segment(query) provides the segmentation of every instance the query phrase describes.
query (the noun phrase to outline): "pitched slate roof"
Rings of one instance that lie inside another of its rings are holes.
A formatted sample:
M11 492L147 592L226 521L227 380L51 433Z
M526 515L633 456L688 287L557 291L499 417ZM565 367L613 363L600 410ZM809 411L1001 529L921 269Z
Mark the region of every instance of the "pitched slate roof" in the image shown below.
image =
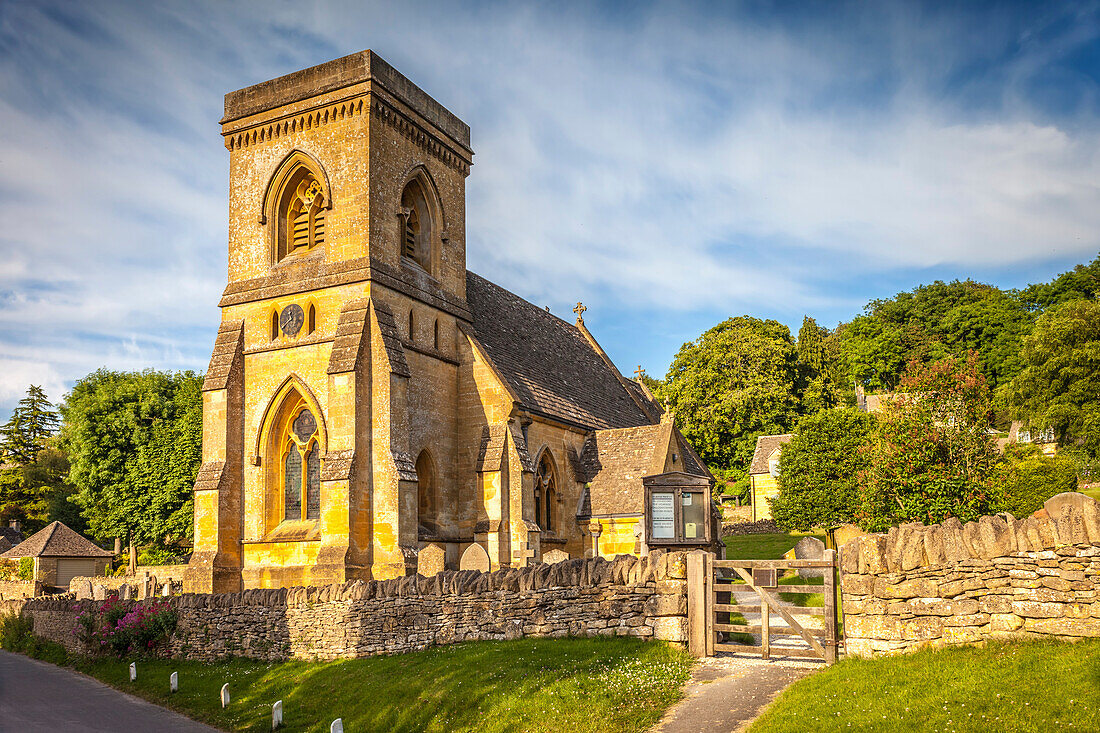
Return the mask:
M578 478L589 484L579 516L643 513L645 492L642 477L664 473L670 442L674 442L673 449L680 457L682 472L710 478L710 474L698 463L693 451L684 451L685 442L669 420L657 425L648 425L630 428L593 431L587 438L579 462L583 475Z
M784 434L782 435L769 435L759 436L756 445L750 467L749 474L760 474L769 472L768 460L775 449L789 442L794 434Z
M12 547L22 542L23 538L22 532L10 526L6 526L4 527L0 527L0 538L4 538L9 543L7 547Z
M61 522L55 521L18 545L0 555L6 559L14 559L24 557L113 557L114 553L100 548Z
M593 429L620 428L651 424L652 420L636 403L619 377L594 349L576 327L475 274L467 272L467 300L474 317L474 333L499 372L524 407L534 412Z

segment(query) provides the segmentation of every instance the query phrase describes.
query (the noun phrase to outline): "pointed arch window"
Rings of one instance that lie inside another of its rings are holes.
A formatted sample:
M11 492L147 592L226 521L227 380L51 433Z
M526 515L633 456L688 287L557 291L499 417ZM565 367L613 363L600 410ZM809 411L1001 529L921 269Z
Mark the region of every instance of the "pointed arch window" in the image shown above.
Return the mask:
M556 501L556 477L552 460L548 450L543 452L539 461L535 478L535 521L543 531L549 533L554 531L553 508Z
M308 309L307 328L307 334L313 334L316 330L316 310L315 305L311 304Z
M289 420L283 436L283 448L282 473L284 521L317 520L320 515L320 449L317 420L308 407L301 407L293 412L293 418Z
M434 227L424 186L419 180L415 179L408 183L402 193L401 202L401 255L403 259L414 262L427 271L431 271L431 253Z
M287 179L279 198L276 214L276 261L281 260L291 254L308 251L325 242L325 196L323 187L315 175L306 166L299 166Z

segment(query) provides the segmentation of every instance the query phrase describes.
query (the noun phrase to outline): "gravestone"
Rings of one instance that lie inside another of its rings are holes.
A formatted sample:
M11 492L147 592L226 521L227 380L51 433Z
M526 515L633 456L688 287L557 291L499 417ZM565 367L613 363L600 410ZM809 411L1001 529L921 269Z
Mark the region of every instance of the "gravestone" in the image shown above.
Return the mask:
M433 543L426 546L419 551L417 561L417 572L426 577L432 577L445 569L445 549L437 543Z
M142 578L140 586L139 598L143 600L150 598L152 594L151 586L152 580L147 572L143 578Z
M76 600L80 600L91 599L93 596L93 590L91 581L85 579L77 582L74 592Z
M137 676L136 663L131 662L129 666L129 671L130 681L132 682L136 680Z
M95 585L93 588L92 598L95 600L100 601L106 600L106 587L102 585Z
M542 558L544 563L551 564L555 564L563 561L569 559L569 555L565 552L559 549L555 549L543 554Z
M274 730L281 726L283 722L283 716L282 701L280 700L274 703L272 707L272 729Z
M228 683L224 683L221 689L221 705L223 709L228 707L230 700L230 696Z
M178 692L178 672L172 672L170 676L170 692Z
M802 560L819 560L823 558L825 547L824 543L816 538L812 537L803 537L795 546L793 550L795 559ZM816 568L798 568L798 575L803 578L823 577L824 570Z
M344 733L344 730L342 722L342 718L336 718L330 725L330 733Z
M130 601L132 598L132 587L128 584L124 584L119 587L119 599L122 601Z
M171 596L172 592L172 586L171 581L167 581L169 582L164 583L161 590L161 596L165 598Z
M490 562L489 557L486 551L480 544L474 543L469 546L463 553L460 562L460 570L478 570L484 572L489 572L490 566Z

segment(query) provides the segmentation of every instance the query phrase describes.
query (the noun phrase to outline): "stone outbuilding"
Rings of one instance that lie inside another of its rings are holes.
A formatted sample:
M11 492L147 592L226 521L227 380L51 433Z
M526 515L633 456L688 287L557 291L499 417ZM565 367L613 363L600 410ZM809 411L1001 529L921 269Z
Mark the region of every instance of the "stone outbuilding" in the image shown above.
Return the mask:
M644 551L649 538L635 532L649 490L660 508L655 530L697 543L716 536L715 526L682 509L714 481L641 382L623 377L585 325L580 303L568 321L466 270L465 182L474 160L469 126L372 52L365 51L227 94L221 132L230 157L228 282L221 299L222 320L203 387L203 461L195 486L195 543L184 585L191 592L221 592L392 578L430 568L461 569L463 556L489 569L525 566L548 552L575 557ZM641 473L615 479L602 433L643 428ZM625 504L602 495L627 486L634 492ZM580 461L592 440L603 468ZM650 490L641 479L654 471L665 479Z
M108 563L115 555L111 552L103 549L59 521L54 521L38 532L2 554L0 558L14 560L29 557L34 558L34 571L33 580L47 586L67 589L72 578L79 576L93 576L104 575Z

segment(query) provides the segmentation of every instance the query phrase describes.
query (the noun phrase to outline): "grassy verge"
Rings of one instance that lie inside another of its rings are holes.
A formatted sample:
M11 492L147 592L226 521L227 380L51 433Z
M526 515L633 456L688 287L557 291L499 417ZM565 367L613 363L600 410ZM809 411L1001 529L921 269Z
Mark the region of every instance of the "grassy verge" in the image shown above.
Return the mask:
M9 649L71 666L108 684L228 731L270 731L271 704L282 699L286 731L328 731L331 720L342 717L346 731L643 731L652 726L676 699L694 664L687 652L663 643L624 638L523 639L514 641L466 643L397 656L329 662L268 663L239 659L210 663L176 660L138 660L138 681L129 682L128 659L70 659L59 646L16 633L4 634L5 622L0 623L0 637ZM228 682L232 701L225 711L220 706L219 690ZM179 672L179 692L170 695L167 682L172 671Z
M812 536L824 542L825 538L821 535L794 533L775 533L768 534L731 535L723 538L727 548L727 558L734 559L778 559L793 548L798 541L807 536Z
M1056 730L1096 731L1100 706L1100 639L1091 639L1074 644L1052 641L992 643L983 648L957 648L872 660L847 659L789 687L751 727L749 733L803 733L807 731L995 731L1014 732Z

